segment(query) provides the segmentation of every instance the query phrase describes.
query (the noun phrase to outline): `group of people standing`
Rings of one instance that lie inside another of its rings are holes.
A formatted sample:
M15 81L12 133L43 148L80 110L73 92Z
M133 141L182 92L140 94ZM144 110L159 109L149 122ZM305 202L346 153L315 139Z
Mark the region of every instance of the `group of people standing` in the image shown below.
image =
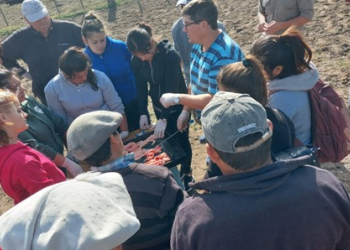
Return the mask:
M0 54L4 66L12 70L0 69L0 182L4 190L15 202L16 206L0 217L0 248L12 250L15 243L18 249L122 249L224 249L350 249L350 199L341 183L330 173L312 166L305 166L308 157L284 162L273 162L271 155L298 145L305 145L311 142L311 111L307 92L320 78L316 67L311 63L312 51L298 30L313 18L313 1L259 1L258 30L264 35L254 41L246 57L238 44L225 32L225 26L218 20L218 8L212 0L178 0L175 6L180 6L182 17L174 23L172 30L174 45L166 40L156 40L151 26L142 22L129 31L125 42L110 37L99 17L93 12L87 13L81 27L73 23L51 19L45 6L38 0L25 0L22 5L22 13L29 26L17 31L2 42ZM175 178L166 167L136 164L133 154L124 154L123 139L127 138L130 131L150 128L151 122L148 106L148 95L152 101L153 111L157 120L154 125L155 139L173 135L187 156L179 169L183 183ZM192 151L189 139L189 123L192 113L202 126L207 143L208 169L204 180L194 182L191 169ZM42 101L26 95L18 77L31 78L33 94ZM81 174L80 160L88 163L96 173ZM34 221L26 220L22 215L31 203L36 207L28 210ZM64 173L57 166L77 177L72 181L66 181ZM192 188L205 191L188 198ZM17 62L20 58L28 65L29 72ZM22 230L17 227L25 223L30 230ZM69 153L66 157L63 153L64 145ZM75 230L69 237L68 230Z

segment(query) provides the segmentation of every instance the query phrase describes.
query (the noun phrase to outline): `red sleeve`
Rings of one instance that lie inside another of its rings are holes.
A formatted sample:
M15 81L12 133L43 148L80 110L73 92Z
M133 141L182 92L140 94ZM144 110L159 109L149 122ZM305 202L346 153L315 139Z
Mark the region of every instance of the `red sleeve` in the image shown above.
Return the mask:
M19 182L27 192L31 195L42 189L55 183L55 181L51 178L49 178L47 173L45 169L38 160L32 160L28 162L27 162L25 166L18 172L18 180Z

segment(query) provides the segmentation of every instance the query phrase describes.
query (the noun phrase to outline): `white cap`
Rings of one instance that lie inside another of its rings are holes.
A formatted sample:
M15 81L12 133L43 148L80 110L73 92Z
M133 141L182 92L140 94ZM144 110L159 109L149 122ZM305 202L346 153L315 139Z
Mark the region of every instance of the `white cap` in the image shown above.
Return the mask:
M29 22L35 22L39 20L48 15L48 11L41 1L37 0L24 0L22 4L22 13L26 18Z
M3 250L62 250L110 250L122 244L139 230L140 224L135 214L130 197L120 174L113 172L104 174L88 172L79 175L75 179L63 182L44 188L15 206L0 217L0 245Z

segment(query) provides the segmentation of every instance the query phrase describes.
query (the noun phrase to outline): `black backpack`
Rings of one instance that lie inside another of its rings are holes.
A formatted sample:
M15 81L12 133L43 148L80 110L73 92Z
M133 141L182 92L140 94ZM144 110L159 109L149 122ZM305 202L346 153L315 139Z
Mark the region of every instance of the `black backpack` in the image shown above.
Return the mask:
M288 116L281 111L277 109L273 109L269 107L265 107L267 115L267 118L272 122L273 126L273 132L271 148L272 153L278 153L286 150L290 148L294 147L295 137L295 131L293 123Z

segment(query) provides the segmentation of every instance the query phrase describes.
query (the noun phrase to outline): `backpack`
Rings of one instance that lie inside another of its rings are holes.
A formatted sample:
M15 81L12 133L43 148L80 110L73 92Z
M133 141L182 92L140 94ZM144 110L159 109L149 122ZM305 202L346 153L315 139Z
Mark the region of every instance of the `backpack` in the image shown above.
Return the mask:
M267 118L272 122L273 126L273 131L271 147L271 151L273 154L281 152L293 147L294 147L295 137L295 131L293 123L287 115L286 115L281 111L277 109L273 109L269 107L265 107L266 112L267 114Z
M320 78L313 88L309 92L312 115L312 144L319 148L317 152L318 158L320 163L329 162L339 162L347 156L350 149L350 117L346 106L343 100L330 85L325 84Z

